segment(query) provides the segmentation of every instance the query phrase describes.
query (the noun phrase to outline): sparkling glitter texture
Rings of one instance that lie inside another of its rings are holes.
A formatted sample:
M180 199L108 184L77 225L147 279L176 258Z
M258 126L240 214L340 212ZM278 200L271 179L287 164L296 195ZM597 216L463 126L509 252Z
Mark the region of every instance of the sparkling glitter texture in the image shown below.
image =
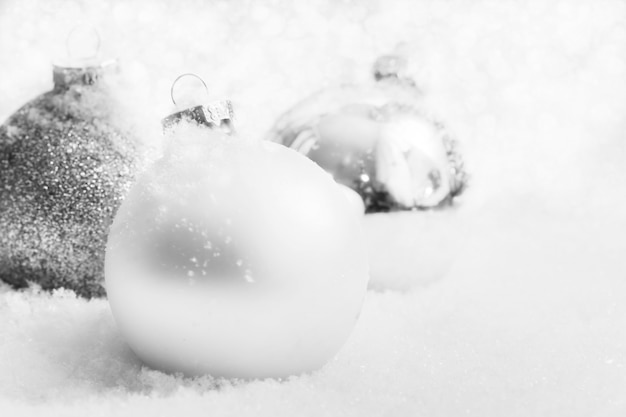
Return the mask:
M8 119L0 128L0 278L16 287L23 287L35 283L45 289L66 287L85 297L103 296L103 268L106 237L113 216L132 180L137 167L138 142L131 138L130 129L119 122L119 118L114 116L116 104L109 95L107 82L94 76L79 78L70 83L56 81L55 88L26 104Z
M373 76L380 81L371 86L347 86L323 91L301 102L279 119L268 138L293 148L307 156L333 175L336 181L351 188L362 196L367 212L447 207L464 189L467 181L462 159L456 149L455 142L442 126L419 101L420 92L413 81L404 77L393 65L376 65Z

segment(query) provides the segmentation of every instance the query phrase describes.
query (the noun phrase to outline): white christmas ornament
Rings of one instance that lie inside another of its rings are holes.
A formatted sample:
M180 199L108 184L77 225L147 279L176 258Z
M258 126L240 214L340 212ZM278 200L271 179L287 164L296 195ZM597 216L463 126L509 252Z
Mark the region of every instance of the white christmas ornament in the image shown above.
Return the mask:
M340 349L356 323L367 287L368 273L366 250L359 216L355 214L355 203L321 168L304 156L283 146L263 141L249 141L219 132L215 128L230 130L231 103L219 102L213 105L200 106L175 114L163 122L170 127L170 151L137 180L118 211L109 236L105 264L106 287L112 311L121 331L134 352L151 367L170 372L181 372L188 376L205 374L246 378L281 377L319 369Z

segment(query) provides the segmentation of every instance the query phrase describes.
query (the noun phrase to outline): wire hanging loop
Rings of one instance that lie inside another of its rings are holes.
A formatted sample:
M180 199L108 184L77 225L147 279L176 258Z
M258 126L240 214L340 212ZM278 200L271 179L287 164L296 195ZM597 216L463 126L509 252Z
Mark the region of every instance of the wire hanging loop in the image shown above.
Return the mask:
M81 24L73 27L69 32L66 38L66 51L69 58L85 60L93 59L97 57L99 53L101 45L101 37L97 29L91 25Z
M201 82L204 88L206 95L209 96L209 91L207 86L204 80L199 76L193 73L187 73L179 75L172 84L170 93L172 101L174 105L178 105L175 99L175 93L174 95L176 85L182 78L187 77L191 77L195 78Z

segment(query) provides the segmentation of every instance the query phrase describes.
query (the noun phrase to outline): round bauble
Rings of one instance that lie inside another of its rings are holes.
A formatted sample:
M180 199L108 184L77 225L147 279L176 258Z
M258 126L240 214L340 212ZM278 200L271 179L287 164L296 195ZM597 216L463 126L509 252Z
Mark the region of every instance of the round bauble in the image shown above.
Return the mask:
M375 66L375 75L380 81L372 85L360 86L350 85L324 90L302 101L279 118L267 139L290 147L309 157L332 175L337 182L351 188L362 196L367 212L379 212L447 207L464 189L466 180L463 163L453 140L442 124L431 115L420 100L420 94L414 84L390 72L389 56Z
M455 228L446 226L455 222L456 201L466 187L467 177L456 143L444 125L429 111L417 86L405 73L406 62L400 56L384 56L375 63L373 74L377 82L366 85L347 85L324 90L302 101L282 115L268 135L268 139L296 150L310 158L332 175L338 183L350 188L361 196L367 215L364 220L372 272L371 284L375 288L405 289L432 281L445 272L445 268L453 258L458 245Z
M120 122L118 104L110 95L108 81L112 81L115 64L110 62L83 66L54 68L54 89L25 104L0 127L0 254L0 279L17 287L24 287L33 282L44 289L67 288L82 296L90 297L103 295L103 271L106 236L115 212L134 177L138 164L141 146L133 134L130 123Z
M298 153L279 145L266 142L253 142L183 122L176 123L167 155L138 178L118 212L109 235L106 260L106 285L112 312L126 340L139 357L154 368L191 375L209 374L219 376L245 378L282 377L318 369L336 353L346 340L357 320L367 286L368 269L360 219L349 196L318 166Z

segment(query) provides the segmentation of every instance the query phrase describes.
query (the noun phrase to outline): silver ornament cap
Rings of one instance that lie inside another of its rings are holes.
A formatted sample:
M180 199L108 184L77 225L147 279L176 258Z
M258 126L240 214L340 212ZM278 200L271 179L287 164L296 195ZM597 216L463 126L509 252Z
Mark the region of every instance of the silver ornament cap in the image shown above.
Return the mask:
M165 132L175 128L181 121L194 122L212 129L220 130L229 134L234 132L233 122L234 118L234 112L231 100L216 100L204 104L191 106L175 112L166 117L162 121L162 125ZM179 106L177 102L175 93L178 82L185 77L192 77L200 81L208 97L208 89L204 80L195 74L189 73L179 75L173 83L171 89L171 98L174 105Z
M413 87L416 86L415 82L407 73L408 63L405 57L393 54L391 55L384 55L378 58L374 63L372 67L372 73L376 81L388 80L401 82Z
M104 76L111 73L115 73L119 69L117 59L101 59L100 54L101 37L95 28L88 26L75 26L68 34L66 41L67 58L65 62L53 64L53 81L55 89L66 89L74 85L81 85L86 86L95 84Z
M67 66L53 65L53 80L55 88L60 89L64 89L68 88L72 85L91 85L95 84L104 76L109 73L115 72L118 68L118 64L116 60L110 60L97 64L86 66L71 67Z

